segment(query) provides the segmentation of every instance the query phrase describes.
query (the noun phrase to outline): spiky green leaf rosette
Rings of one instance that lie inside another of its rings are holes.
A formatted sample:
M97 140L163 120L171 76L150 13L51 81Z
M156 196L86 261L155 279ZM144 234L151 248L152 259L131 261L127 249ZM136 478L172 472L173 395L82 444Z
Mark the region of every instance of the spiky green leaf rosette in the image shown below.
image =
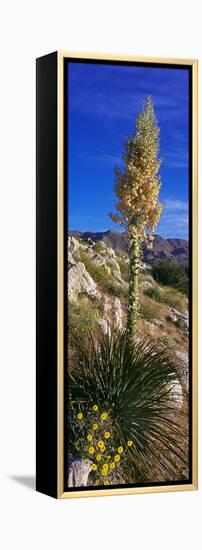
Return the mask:
M68 388L69 400L69 433L72 453L83 458L91 458L93 463L92 468L91 483L97 485L112 485L116 483L135 483L178 480L186 478L187 454L186 446L187 436L183 427L183 414L179 407L179 395L175 388L179 378L176 366L170 358L168 353L159 348L149 339L129 345L126 334L114 334L110 336L102 336L97 343L90 335L85 344L77 340L74 344L75 355L73 368L69 372Z

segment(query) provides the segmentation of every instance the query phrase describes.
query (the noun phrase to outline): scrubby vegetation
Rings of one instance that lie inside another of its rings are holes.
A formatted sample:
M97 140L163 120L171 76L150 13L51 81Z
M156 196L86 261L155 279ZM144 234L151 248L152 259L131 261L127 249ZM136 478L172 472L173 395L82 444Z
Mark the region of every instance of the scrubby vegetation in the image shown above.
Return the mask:
M168 286L172 286L180 292L187 295L189 287L188 276L185 270L180 265L162 261L152 266L152 272L154 280L163 285Z
M180 297L179 293L174 290L164 291L161 290L157 287L151 287L149 288L144 290L144 294L148 297L155 301L163 304L167 304L168 306L173 307L179 310L180 311L184 309L186 305L185 301L183 297Z
M118 261L122 277L124 281L128 283L129 279L129 266L125 259L120 257L119 259L118 257Z
M148 321L152 321L155 319L161 319L162 315L162 311L160 305L156 304L150 300L145 300L143 297L140 301L140 316L144 319Z
M98 253L102 253L104 249L103 245L102 243L98 241L98 243L97 241L94 245L93 243L93 251Z
M68 307L68 332L69 344L71 345L75 337L78 337L83 334L92 331L97 328L97 324L99 319L100 319L100 315L99 311L94 304L90 302L90 300L86 297L80 297L79 301L73 302L69 302Z

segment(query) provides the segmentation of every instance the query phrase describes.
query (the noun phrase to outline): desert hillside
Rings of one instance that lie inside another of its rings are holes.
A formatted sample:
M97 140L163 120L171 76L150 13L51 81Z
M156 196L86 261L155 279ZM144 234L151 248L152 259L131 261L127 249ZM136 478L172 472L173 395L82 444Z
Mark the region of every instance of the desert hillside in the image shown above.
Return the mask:
M143 261L150 263L155 263L158 261L170 261L174 263L178 263L187 267L189 259L189 245L187 240L183 239L173 238L165 239L158 235L155 235L152 250L148 250L146 246L143 246ZM92 240L94 243L101 242L113 248L115 252L123 251L127 252L128 243L127 240L126 232L120 232L113 230L109 230L105 232L90 232L70 231L69 235L74 237L80 241Z
M126 309L128 286L128 274L129 258L127 252L126 239L125 234L112 231L104 233L86 233L72 232L68 238L68 302L69 342L71 348L71 337L76 334L84 334L89 331L101 331L106 333L114 328L124 330L126 323ZM164 239L156 236L153 251L144 251L140 280L140 313L138 323L138 338L148 336L157 341L160 346L168 348L176 360L179 368L179 390L183 396L188 388L188 290L188 282L186 271L180 266L188 264L188 242L177 239Z

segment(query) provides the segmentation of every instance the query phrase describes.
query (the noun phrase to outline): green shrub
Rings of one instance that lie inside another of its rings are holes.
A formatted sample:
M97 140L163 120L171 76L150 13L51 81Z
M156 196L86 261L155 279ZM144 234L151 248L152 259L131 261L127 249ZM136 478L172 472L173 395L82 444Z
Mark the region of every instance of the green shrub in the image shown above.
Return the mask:
M173 348L173 346L171 338L169 338L169 337L165 335L162 335L158 337L159 342L165 346L163 347L169 348Z
M188 289L189 287L187 274L183 268L177 264L173 264L169 262L162 262L152 265L152 272L154 280L163 285L167 286L171 286L175 288L180 292L184 294L188 294Z
M90 243L89 242L87 239L82 239L81 237L80 242L80 244L85 246L89 246Z
M181 297L173 290L174 291L170 290L172 291L165 292L163 298L163 303L169 305L169 306L181 311L182 310L186 307L183 301L186 298Z
M78 335L79 336L84 333L91 331L96 328L98 321L100 317L98 310L86 297L80 297L78 303L77 301L73 302L69 302L68 307L68 330L69 342L71 345L72 338Z
M145 295L157 302L168 305L168 306L173 307L179 310L183 310L183 299L180 299L180 296L173 290L172 292L172 290L168 292L163 292L157 288L153 287L145 290L144 291L144 295Z
M144 295L145 295L154 300L157 302L163 302L163 293L158 289L154 287L152 287L145 290L144 291Z
M129 281L129 266L124 259L120 258L118 258L118 262L120 267L121 275L124 281L127 282Z
M112 259L107 259L106 264L113 272L114 267L114 263Z
M101 243L102 242L97 241L99 242L96 242L93 246L93 251L100 253L102 253L105 249Z
M161 317L161 307L158 305L149 300L145 301L142 301L140 304L140 316L144 319L150 322L151 321L154 319L160 319Z

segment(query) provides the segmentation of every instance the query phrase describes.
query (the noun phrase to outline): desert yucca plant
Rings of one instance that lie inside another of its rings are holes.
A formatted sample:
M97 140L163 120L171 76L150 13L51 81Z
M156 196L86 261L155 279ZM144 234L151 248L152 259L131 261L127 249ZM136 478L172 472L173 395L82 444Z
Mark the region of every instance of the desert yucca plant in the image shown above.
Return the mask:
M159 350L153 342L147 340L129 345L126 334L119 333L101 337L96 344L90 335L85 345L77 340L74 347L75 353L74 361L75 365L69 374L68 387L69 394L70 438L73 454L77 453L83 458L92 458L92 484L108 484L121 483L121 478L126 483L134 482L138 483L173 480L186 476L186 453L184 449L186 436L183 426L183 415L179 408L178 393L174 391L178 380L176 367L165 351Z
M158 199L161 185L159 171L161 163L158 157L159 151L159 133L160 131L154 111L152 99L149 96L137 118L135 126L135 134L130 135L125 143L125 148L123 156L123 169L115 168L115 193L118 200L115 205L117 213L115 214L111 213L110 216L113 221L124 227L127 233L128 240L130 264L129 273L128 316L127 326L128 336L128 340L135 338L138 314L139 314L139 280L141 260L142 245L144 241L148 247L152 247L154 237L153 233L160 218L163 206Z

